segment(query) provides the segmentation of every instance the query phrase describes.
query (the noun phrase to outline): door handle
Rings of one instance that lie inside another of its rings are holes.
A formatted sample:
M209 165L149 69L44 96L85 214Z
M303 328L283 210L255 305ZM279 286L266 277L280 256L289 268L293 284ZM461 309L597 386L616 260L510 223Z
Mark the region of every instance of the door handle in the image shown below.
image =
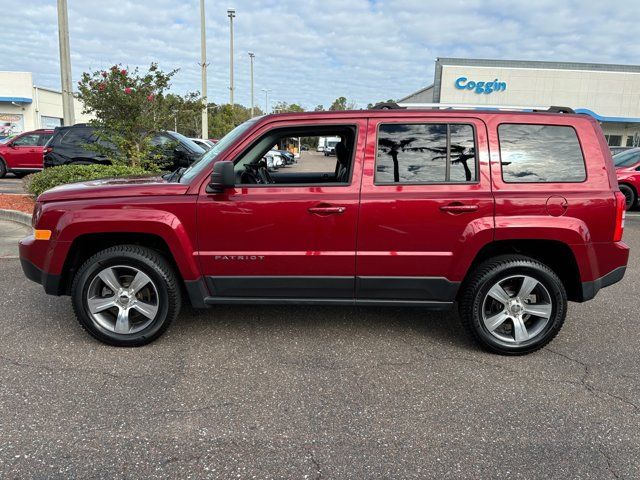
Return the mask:
M479 205L467 204L467 205L459 203L452 203L454 204L445 205L440 207L441 211L453 213L465 213L474 212L479 209Z
M340 206L319 206L313 207L308 208L308 212L313 214L322 215L340 214L345 213L346 207Z

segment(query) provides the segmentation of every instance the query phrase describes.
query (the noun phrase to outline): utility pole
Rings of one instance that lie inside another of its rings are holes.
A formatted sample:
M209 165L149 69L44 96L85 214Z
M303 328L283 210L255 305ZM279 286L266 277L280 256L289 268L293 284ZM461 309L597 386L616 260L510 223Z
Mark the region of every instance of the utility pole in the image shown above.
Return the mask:
M202 101L203 105L202 109L201 132L202 139L208 139L208 111L207 78L206 47L205 11L205 0L200 0L201 28L201 66L202 88ZM176 121L177 123L177 116Z
M250 90L251 100L251 107L250 114L252 119L254 116L254 60L255 54L252 52L248 52L248 54L250 58L250 80L251 86Z
M67 0L57 0L58 16L59 42L60 57L61 77L61 83L63 114L63 124L66 126L75 124L75 116L73 98L72 79L70 53Z
M233 108L234 102L234 73L233 50L234 41L233 24L233 18L235 18L235 9L229 8L227 11L230 22L230 88L230 103Z
M265 114L268 114L269 112L269 102L268 98L269 92L272 90L267 89L263 89L261 90L265 92Z

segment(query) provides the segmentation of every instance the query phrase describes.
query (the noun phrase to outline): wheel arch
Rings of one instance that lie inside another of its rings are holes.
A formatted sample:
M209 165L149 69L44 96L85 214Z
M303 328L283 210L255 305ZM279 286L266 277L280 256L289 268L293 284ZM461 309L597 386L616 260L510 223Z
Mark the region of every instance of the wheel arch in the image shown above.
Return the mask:
M102 233L88 233L77 236L72 242L67 254L62 271L59 288L61 294L69 294L74 275L85 261L98 252L117 245L135 245L147 247L161 254L174 269L180 282L184 288L184 278L168 244L162 236L152 233L130 232L106 232Z
M580 271L576 257L570 246L565 243L554 240L526 239L518 239L516 240L498 240L487 244L480 249L473 260L459 292L463 290L465 284L479 265L483 262L498 255L517 254L530 257L546 265L556 273L561 280L567 292L568 299L572 301L582 301L582 287Z

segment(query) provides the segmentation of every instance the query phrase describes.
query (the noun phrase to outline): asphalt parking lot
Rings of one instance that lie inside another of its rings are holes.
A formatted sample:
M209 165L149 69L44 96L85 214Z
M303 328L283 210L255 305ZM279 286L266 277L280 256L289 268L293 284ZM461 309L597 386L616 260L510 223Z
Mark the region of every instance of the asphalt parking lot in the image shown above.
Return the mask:
M206 311L186 310L161 340L140 349L107 348L84 333L74 319L68 298L47 297L39 286L24 279L17 259L0 258L0 478L36 477L41 478L429 478L640 478L640 298L637 291L640 280L640 217L629 216L625 238L634 250L624 282L604 290L591 303L570 305L568 320L558 338L544 350L526 357L508 358L484 353L467 339L455 314L430 314L419 309L270 306L222 306Z
M23 186L23 182L22 180L9 173L4 178L0 180L0 194L24 194Z

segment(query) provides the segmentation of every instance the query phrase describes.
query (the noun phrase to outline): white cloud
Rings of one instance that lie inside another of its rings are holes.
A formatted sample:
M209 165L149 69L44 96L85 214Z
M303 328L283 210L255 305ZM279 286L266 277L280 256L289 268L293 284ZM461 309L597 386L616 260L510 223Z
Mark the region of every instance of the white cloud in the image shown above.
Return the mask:
M510 59L577 61L640 64L640 45L632 40L635 30L635 19L626 8L612 8L604 2L591 0L569 1L451 0L447 2L427 2L423 0L279 0L220 2L207 0L207 40L209 68L209 97L216 102L228 102L229 64L229 41L226 9L232 2L237 11L235 23L235 73L236 101L247 105L249 101L249 50L256 53L256 102L263 104L262 88L270 88L273 101L299 102L310 108L319 103L327 105L338 96L345 96L362 106L369 102L401 97L432 82L435 57L447 56ZM156 60L164 70L180 68L172 87L180 93L199 89L199 2L195 0L122 0L118 1L68 0L74 80L84 71L106 67L114 63L144 66ZM0 54L0 69L33 71L37 84L57 88L59 84L57 26L55 2L48 0L2 0L4 48Z

